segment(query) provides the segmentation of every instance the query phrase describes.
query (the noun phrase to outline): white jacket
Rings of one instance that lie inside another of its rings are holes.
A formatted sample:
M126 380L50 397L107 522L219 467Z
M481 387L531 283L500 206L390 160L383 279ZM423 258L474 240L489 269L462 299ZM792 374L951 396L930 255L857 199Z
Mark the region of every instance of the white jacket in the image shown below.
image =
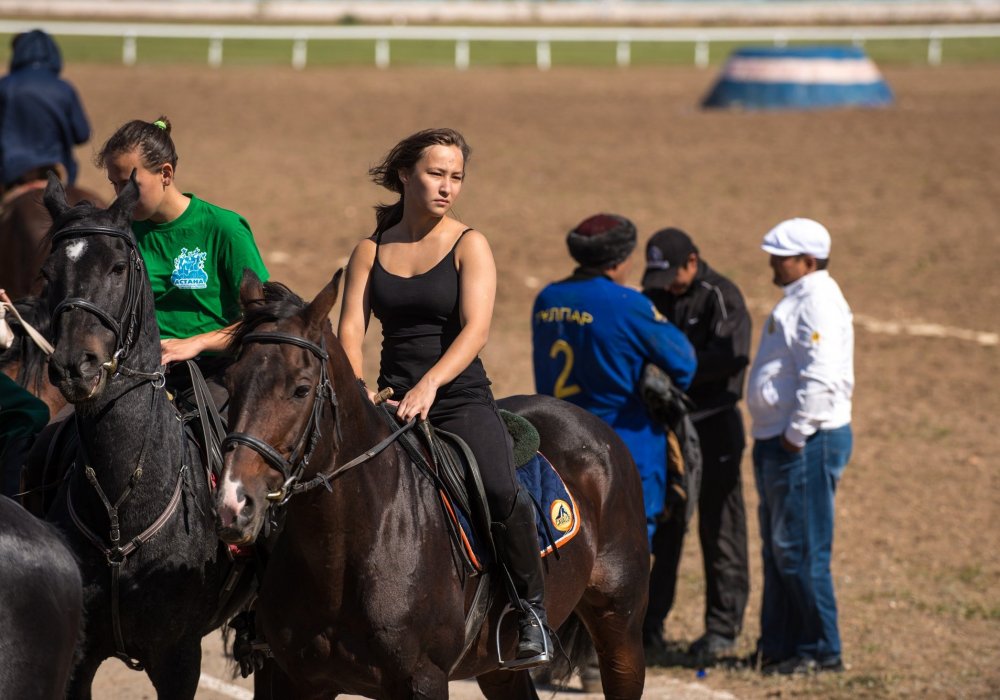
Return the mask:
M752 436L756 439L772 438L783 434L794 445L803 446L807 438L817 431L841 427L851 422L851 400L854 383L853 358L853 316L839 286L825 269L810 273L784 288L784 298L777 304L762 331L759 349L751 369L747 391L747 404L752 420Z

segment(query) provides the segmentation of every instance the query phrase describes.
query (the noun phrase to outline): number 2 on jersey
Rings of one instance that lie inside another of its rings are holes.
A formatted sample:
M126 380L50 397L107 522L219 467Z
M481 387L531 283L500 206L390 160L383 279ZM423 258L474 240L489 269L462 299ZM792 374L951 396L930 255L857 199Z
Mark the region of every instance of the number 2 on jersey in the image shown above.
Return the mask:
M561 371L558 376L553 389L553 395L557 398L563 399L572 396L581 392L581 388L577 385L573 384L566 384L572 369L574 361L574 355L572 347L564 339L559 339L550 348L550 358L555 359L561 354L565 354L565 363Z

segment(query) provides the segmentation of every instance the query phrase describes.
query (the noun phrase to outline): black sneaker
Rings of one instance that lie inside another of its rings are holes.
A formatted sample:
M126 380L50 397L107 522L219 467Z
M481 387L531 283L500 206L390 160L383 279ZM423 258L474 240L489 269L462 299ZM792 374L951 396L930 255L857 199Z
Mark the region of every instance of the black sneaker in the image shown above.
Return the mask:
M706 633L694 641L689 647L687 653L694 658L696 665L707 665L715 661L725 653L734 651L736 639L713 633Z
M844 668L841 657L835 656L820 660L804 657L793 657L781 662L764 665L761 670L764 675L810 675L823 672L842 672Z

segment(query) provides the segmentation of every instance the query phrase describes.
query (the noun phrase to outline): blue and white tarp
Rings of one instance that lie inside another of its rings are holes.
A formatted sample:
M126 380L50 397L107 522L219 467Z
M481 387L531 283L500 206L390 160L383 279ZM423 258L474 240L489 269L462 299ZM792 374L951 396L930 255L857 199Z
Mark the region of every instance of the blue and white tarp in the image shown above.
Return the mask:
M853 46L797 46L793 47L747 47L735 50L725 65L718 81L702 103L702 107L760 110L799 109L816 109L846 106L883 106L892 103L892 93L875 65L861 48Z

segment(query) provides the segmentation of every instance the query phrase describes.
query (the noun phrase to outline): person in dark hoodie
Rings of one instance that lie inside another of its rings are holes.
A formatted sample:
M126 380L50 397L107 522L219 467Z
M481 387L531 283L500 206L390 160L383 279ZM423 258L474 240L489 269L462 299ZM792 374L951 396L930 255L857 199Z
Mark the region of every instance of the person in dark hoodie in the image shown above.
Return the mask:
M52 37L39 29L14 36L9 74L0 80L0 182L5 190L39 179L45 179L48 170L61 171L66 184L75 184L78 167L73 155L73 147L84 143L90 138L90 126L77 92L71 84L61 78L62 60L60 50Z

